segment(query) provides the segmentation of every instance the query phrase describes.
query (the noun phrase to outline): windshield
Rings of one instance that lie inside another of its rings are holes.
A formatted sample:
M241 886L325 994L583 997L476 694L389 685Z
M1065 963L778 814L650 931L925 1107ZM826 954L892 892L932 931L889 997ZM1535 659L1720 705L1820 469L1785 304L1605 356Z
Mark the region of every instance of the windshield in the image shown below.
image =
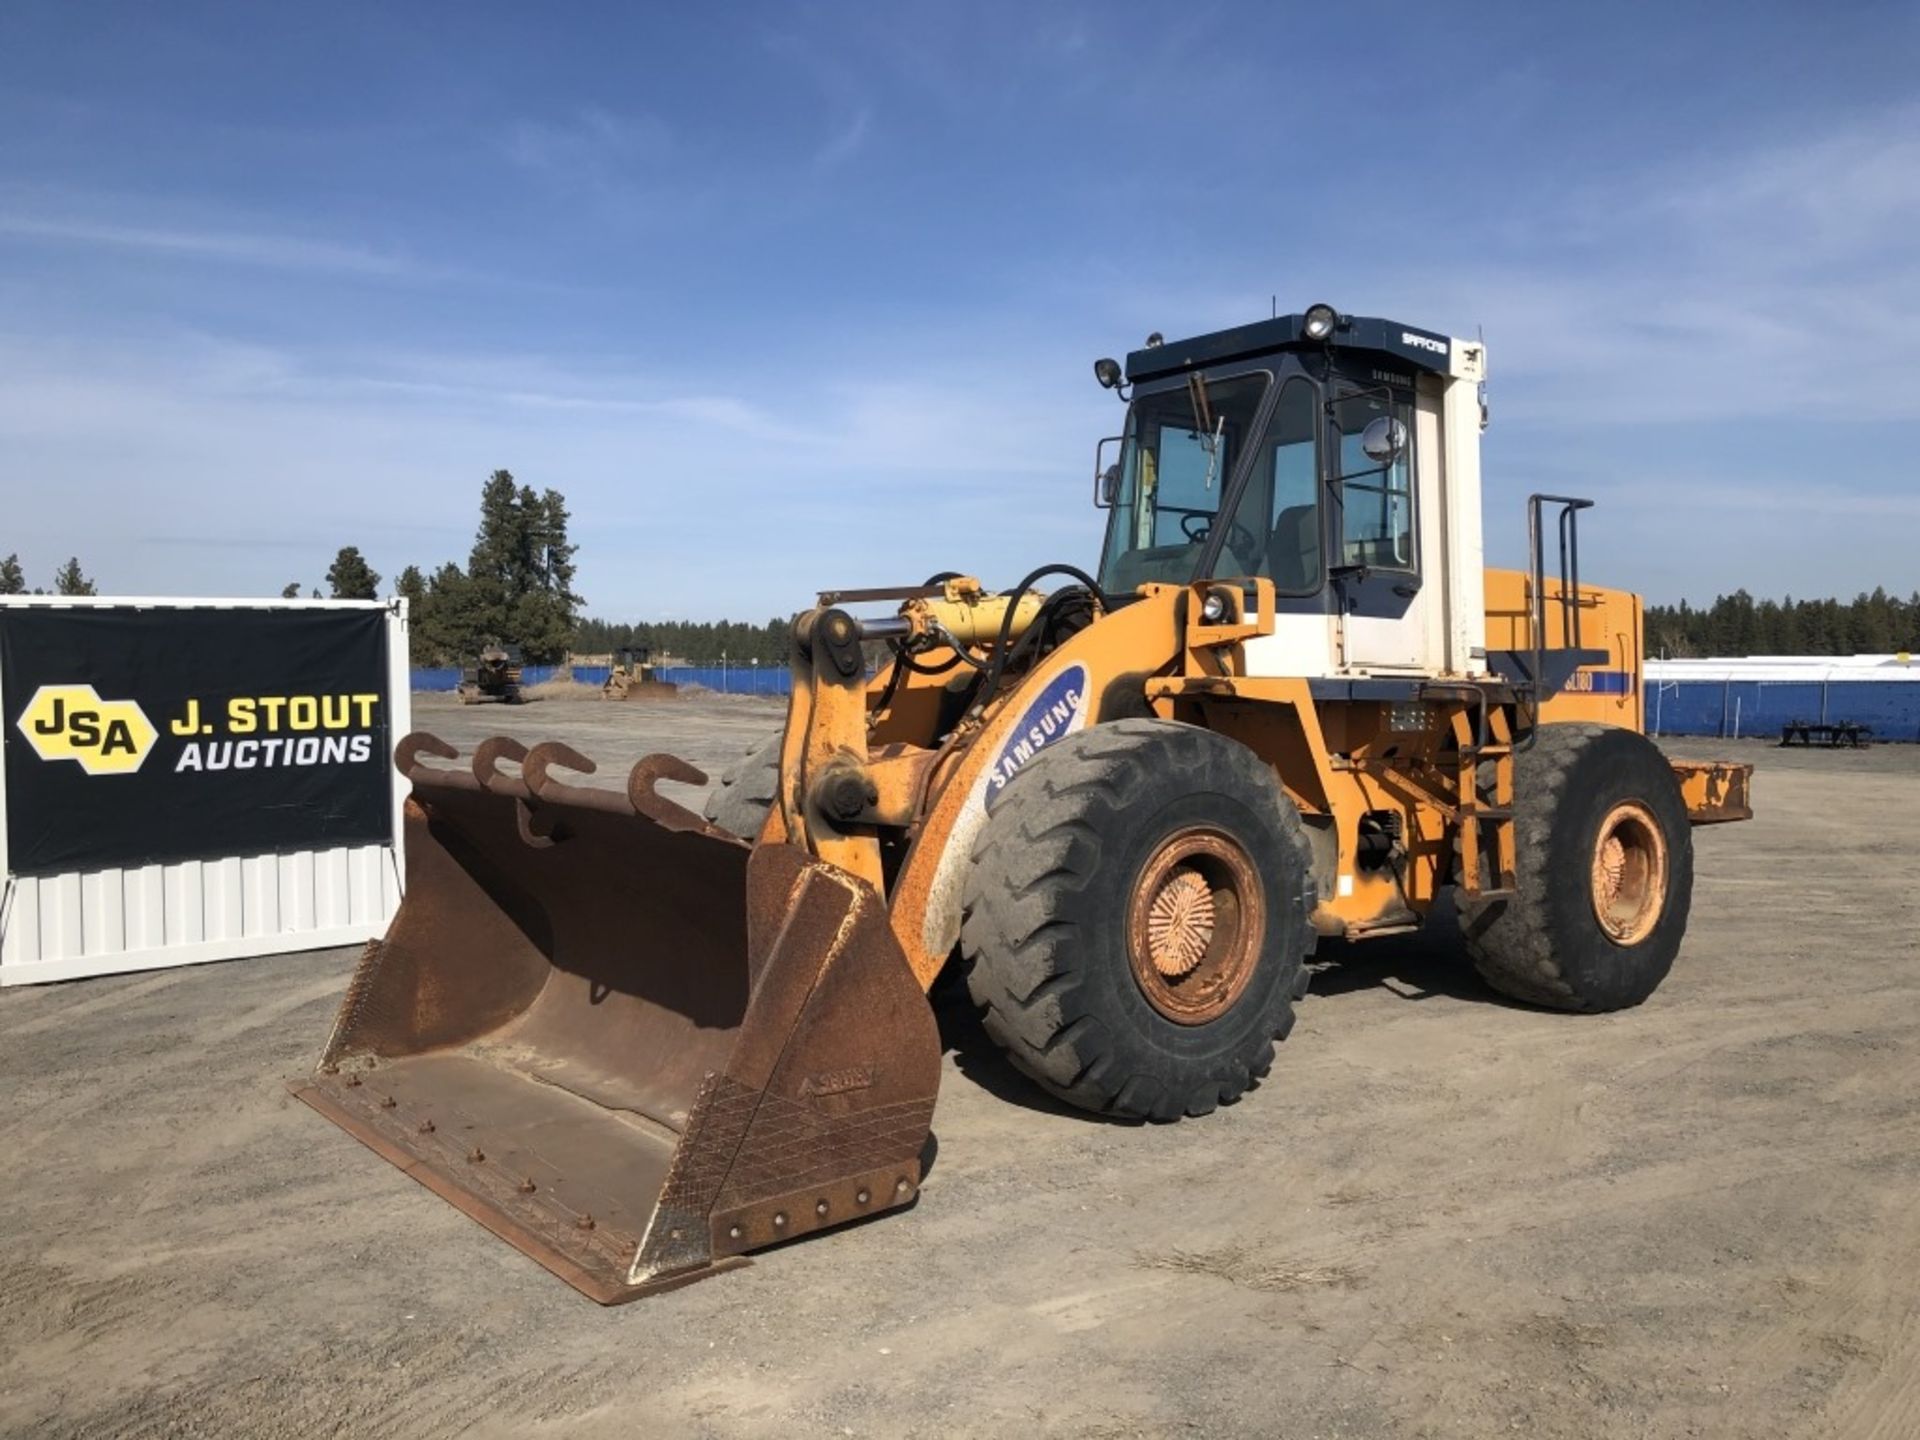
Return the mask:
M1195 378L1192 384L1135 398L1129 409L1100 577L1102 589L1121 594L1149 582L1184 584L1192 580L1224 498L1226 487L1249 436L1269 377L1259 373L1205 383Z

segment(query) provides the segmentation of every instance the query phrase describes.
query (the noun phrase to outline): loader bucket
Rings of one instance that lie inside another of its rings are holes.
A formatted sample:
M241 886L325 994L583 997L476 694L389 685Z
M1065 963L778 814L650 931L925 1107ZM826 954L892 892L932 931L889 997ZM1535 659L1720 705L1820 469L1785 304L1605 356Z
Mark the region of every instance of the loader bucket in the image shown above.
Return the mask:
M384 940L371 944L351 982L317 1075L292 1086L299 1097L400 1168L597 1301L612 1304L740 1264L745 1252L905 1204L916 1196L938 1080L939 1046L931 1010L888 926L883 899L861 880L784 843L750 847L653 792L659 777L701 784L701 773L671 756L642 759L622 792L560 781L553 770L593 771L593 764L564 746L489 739L459 768L427 764L424 757L459 758L445 742L417 733L400 744L395 762L415 787L406 805L406 896Z

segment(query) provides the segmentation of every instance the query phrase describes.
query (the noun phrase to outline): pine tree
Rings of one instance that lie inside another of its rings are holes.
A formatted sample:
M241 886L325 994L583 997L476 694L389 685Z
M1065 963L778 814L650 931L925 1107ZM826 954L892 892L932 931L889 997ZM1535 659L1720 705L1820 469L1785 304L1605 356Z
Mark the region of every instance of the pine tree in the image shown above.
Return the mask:
M431 654L428 639L431 626L430 601L427 582L417 565L407 565L395 582L394 595L407 601L411 662L418 665L431 665L437 663L437 658Z
M97 594L96 586L81 570L77 557L71 558L57 570L54 581L54 593L64 596L92 596Z
M448 561L427 581L425 594L413 626L413 656L423 663L439 665L458 664L473 656L483 643L494 636L475 606L475 589L459 566Z
M26 592L25 578L17 553L12 553L0 562L0 594L22 594Z
M500 636L507 629L511 600L524 588L524 527L517 503L517 488L510 471L498 470L491 474L482 489L479 525L465 575L468 584L466 607L483 629Z
M426 600L427 582L417 565L407 565L395 581L394 592L395 597L407 599L410 603L410 608L415 609Z
M301 586L296 580L285 585L280 593L280 599L292 599L299 598Z
M567 538L568 513L561 493L551 489L541 493L516 483L510 471L494 471L482 488L480 524L465 577L467 588L460 607L464 622L481 635L518 645L529 662L552 663L562 659L572 643L582 600L572 589L575 547Z
M380 576L372 570L355 546L346 546L339 550L326 576L334 599L368 600L377 598Z

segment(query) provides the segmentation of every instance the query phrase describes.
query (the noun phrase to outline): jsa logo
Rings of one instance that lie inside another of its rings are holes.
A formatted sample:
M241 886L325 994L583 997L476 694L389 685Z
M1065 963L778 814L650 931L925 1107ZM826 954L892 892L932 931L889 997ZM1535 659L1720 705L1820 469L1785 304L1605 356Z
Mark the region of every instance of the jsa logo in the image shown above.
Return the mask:
M130 774L138 771L157 740L157 732L136 701L103 701L91 685L53 685L40 687L22 713L17 726L42 760L75 760L88 775Z

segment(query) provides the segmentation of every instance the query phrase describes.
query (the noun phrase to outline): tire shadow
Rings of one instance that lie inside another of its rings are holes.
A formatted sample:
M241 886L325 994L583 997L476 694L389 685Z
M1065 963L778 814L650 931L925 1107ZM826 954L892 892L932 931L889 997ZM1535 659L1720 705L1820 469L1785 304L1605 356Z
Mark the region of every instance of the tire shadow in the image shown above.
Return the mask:
M1128 1118L1103 1115L1081 1110L1055 1098L1018 1070L984 1029L978 1007L973 1003L957 961L946 967L927 996L935 1014L943 1053L951 1054L962 1076L997 1099L1042 1114L1058 1116L1094 1125L1131 1126L1146 1123Z

